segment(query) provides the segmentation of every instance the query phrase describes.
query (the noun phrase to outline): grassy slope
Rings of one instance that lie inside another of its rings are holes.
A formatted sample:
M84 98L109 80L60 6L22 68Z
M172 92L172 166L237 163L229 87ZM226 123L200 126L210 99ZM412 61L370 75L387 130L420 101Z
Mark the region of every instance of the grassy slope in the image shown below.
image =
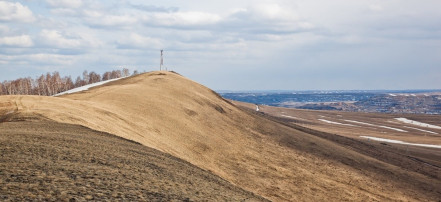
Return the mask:
M91 130L85 127L48 121L27 121L23 122L6 122L0 124L0 201L11 200L15 201L28 200L51 200L56 201L73 199L80 200L90 199L97 200L118 200L141 201L200 200L219 201L225 200L234 201L248 200L263 201L264 199L247 192L212 174L175 157L124 139L105 133Z
M421 189L415 184L407 179L417 179L430 187L439 186L439 181L414 172L405 171L400 168L353 151L324 139L314 136L245 112L221 98L210 90L177 74L162 72L154 72L120 80L82 93L55 98L28 96L10 96L0 97L0 112L30 116L37 114L58 122L77 124L123 137L173 155L214 173L241 187L273 200L318 200L322 199L341 200L434 200L440 197L441 193L435 189Z

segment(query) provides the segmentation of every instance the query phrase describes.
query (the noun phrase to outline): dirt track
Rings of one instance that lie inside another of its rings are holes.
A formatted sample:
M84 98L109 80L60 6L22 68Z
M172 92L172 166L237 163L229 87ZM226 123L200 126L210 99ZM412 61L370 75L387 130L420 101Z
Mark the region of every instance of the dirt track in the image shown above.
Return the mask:
M81 126L57 123L49 121L21 121L0 123L0 201L45 200L53 201L68 200L101 200L150 201L199 201L203 200L214 201L264 201L264 199L237 187L226 181L210 173L172 156L127 140L101 132L94 131Z

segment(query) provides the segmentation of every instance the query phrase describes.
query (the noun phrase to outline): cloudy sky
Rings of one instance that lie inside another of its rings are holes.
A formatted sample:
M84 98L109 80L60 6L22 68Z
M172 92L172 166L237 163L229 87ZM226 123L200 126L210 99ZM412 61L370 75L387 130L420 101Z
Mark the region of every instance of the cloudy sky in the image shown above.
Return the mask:
M100 72L126 67L132 70L150 71L159 69L159 49L165 49L164 63L167 67L215 90L276 90L387 89L441 89L441 0L240 0L215 0L207 1L185 0L139 1L133 0L44 0L0 1L0 81L58 71L63 75L78 76L84 70Z

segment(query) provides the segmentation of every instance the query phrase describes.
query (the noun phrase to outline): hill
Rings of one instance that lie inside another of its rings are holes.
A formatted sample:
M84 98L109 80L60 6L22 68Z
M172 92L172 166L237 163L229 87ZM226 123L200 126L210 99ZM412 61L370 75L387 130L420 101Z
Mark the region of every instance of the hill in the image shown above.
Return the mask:
M251 200L258 201L264 201L264 199L237 187L213 174L172 156L113 135L92 130L81 126L54 122L47 120L18 121L14 120L0 124L0 146L1 150L0 177L0 201L16 201L39 200L60 201L64 200L75 201L93 200L156 201L199 201L203 200L218 201L232 200L237 201Z
M54 97L20 96L0 96L0 113L6 122L12 117L30 119L37 116L60 123L80 125L94 130L113 134L172 155L219 176L237 186L269 199L278 201L289 200L407 200L411 201L426 200L438 200L441 196L439 175L427 175L400 167L364 154L346 146L273 121L261 116L240 109L235 105L225 100L211 90L177 74L169 72L153 72L119 80L78 93Z

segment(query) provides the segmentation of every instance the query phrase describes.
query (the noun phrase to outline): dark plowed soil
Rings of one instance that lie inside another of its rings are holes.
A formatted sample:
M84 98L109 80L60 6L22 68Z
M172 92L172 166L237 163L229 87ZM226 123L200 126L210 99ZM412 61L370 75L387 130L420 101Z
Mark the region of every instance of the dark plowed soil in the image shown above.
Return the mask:
M4 122L0 124L0 201L46 200L53 201L113 200L138 201L264 201L265 199L237 187L209 172L198 168L182 160L161 152L109 134L95 131L84 127L47 121L23 121L21 122Z

